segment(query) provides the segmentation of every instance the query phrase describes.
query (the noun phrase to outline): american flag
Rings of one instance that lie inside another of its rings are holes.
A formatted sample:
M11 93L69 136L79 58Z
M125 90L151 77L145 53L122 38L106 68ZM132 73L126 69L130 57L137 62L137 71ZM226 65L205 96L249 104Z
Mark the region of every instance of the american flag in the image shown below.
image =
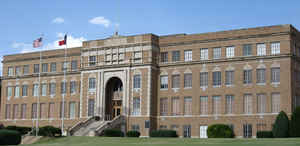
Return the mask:
M39 38L33 41L33 48L37 48L42 46L42 37Z

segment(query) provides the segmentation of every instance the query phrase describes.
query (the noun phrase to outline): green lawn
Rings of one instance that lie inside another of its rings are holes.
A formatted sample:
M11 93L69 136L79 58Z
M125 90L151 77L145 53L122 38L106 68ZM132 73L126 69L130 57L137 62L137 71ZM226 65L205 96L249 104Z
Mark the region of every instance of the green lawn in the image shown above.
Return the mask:
M164 146L168 145L173 146L207 146L205 145L212 146L300 146L300 138L296 139L297 138L281 139L202 139L170 138L119 138L97 137L66 137L62 138L50 139L45 138L34 144L31 146L98 146L155 146Z

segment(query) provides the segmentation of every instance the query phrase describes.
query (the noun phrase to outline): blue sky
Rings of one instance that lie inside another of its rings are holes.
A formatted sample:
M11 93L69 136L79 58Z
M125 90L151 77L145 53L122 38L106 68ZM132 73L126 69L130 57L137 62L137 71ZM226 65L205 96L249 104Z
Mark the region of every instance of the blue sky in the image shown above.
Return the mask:
M199 33L242 28L282 24L291 24L300 30L300 0L147 0L82 0L78 1L70 0L0 0L0 56L22 52L37 51L32 49L32 41L37 38L42 34L44 35L43 49L51 49L58 48L57 41L62 37L64 33L68 33L70 37L68 39L70 46L79 46L83 40L88 40L102 39L112 35L115 30L116 26L119 26L119 35L130 35L148 33L153 33L159 35L182 33Z

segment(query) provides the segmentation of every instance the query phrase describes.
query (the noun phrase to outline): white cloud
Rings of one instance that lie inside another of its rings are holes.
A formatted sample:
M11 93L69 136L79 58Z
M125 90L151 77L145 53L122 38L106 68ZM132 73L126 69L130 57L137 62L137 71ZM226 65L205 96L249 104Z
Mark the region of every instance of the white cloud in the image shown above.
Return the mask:
M60 17L56 17L56 18L52 20L52 23L59 24L64 23L65 19L64 21L64 18Z
M101 16L97 17L95 17L89 20L89 23L98 25L102 25L107 28L108 27L109 27L111 23L110 20L107 19Z

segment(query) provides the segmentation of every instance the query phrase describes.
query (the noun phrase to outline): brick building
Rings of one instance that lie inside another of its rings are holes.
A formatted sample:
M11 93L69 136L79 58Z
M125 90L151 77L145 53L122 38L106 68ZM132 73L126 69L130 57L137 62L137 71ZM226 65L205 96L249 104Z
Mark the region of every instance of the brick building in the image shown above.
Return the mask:
M196 137L205 138L207 126L216 123L222 123L230 125L234 130L236 137L255 137L257 130L270 130L275 118L279 111L284 110L289 116L294 107L300 104L300 93L298 89L300 85L300 70L299 66L300 48L300 33L291 25L270 26L199 34L180 34L161 36L146 34L130 36L121 36L115 35L109 38L98 40L84 41L82 47L67 49L66 63L63 50L42 51L42 61L40 65L39 52L16 54L4 56L1 99L1 113L0 121L6 125L34 126L38 120L40 126L49 125L60 127L64 116L64 128L74 135L87 135L93 132L99 132L109 125L118 127L122 130L137 130L141 132L141 136L148 136L151 129L175 129L180 137ZM94 116L100 116L100 121L95 120ZM64 81L64 70L67 74ZM40 73L41 79L37 78Z

